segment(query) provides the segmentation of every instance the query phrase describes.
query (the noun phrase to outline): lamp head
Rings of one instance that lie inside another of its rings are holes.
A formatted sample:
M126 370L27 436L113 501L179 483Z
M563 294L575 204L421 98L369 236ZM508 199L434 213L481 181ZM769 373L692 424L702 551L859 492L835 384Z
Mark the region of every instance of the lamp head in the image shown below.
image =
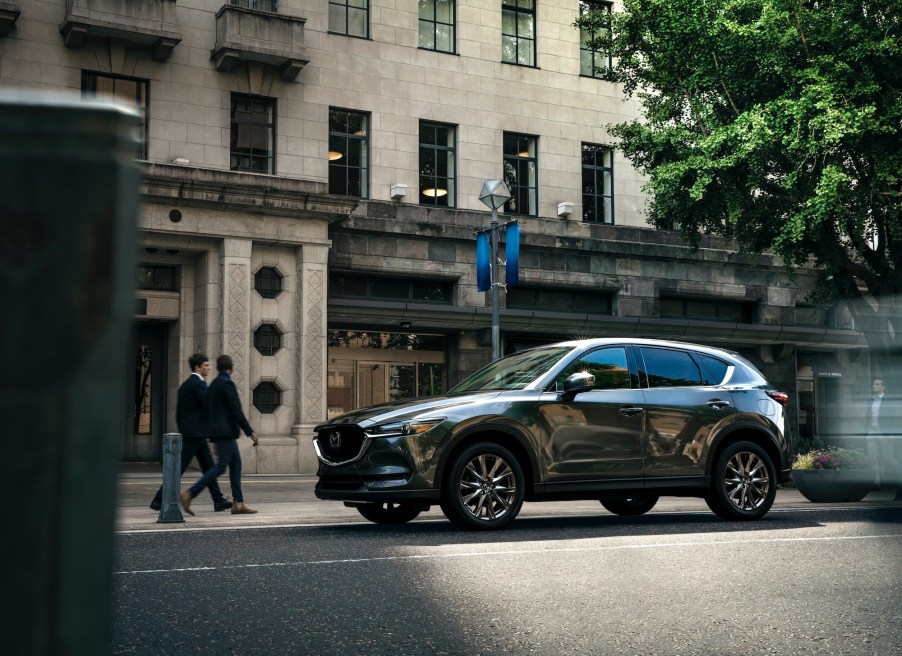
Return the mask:
M505 182L499 179L492 179L490 180L485 180L479 196L480 201L491 209L496 210L503 206L511 197L510 192Z

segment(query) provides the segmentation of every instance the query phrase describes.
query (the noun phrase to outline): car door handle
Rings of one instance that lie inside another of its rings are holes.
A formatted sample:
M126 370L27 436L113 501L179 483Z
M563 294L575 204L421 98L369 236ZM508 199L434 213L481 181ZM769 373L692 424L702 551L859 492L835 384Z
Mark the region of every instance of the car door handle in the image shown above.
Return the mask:
M622 406L619 411L622 415L626 416L630 416L644 411L644 408L640 407L630 406Z
M712 399L707 402L707 405L713 408L718 410L730 405L730 402L717 399Z

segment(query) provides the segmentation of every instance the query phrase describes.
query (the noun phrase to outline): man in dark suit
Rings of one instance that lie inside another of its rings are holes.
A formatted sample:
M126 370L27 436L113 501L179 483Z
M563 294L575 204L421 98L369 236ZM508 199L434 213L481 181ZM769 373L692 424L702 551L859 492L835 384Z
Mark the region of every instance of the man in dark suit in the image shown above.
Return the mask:
M898 400L887 395L884 379L878 377L874 379L872 386L872 396L868 404L867 415L868 449L870 455L874 458L876 466L876 484L881 487L897 487L896 500L902 500L902 454L898 453L902 434L902 407Z
M254 446L258 446L258 440L242 410L236 387L230 376L233 368L232 359L226 355L220 355L217 359L217 368L219 374L209 387L207 398L209 413L209 432L217 448L217 464L206 472L189 490L181 493L181 503L186 513L195 515L190 509L191 501L208 485L224 472L228 467L233 500L231 510L232 514L252 514L258 512L245 505L241 488L241 458L237 443L241 429L252 441Z
M211 369L208 356L199 352L189 356L188 362L192 372L179 388L177 398L176 419L178 429L182 436L181 461L181 473L183 476L195 456L203 472L215 466L207 441L210 434L208 426L207 387L205 380ZM214 511L223 511L232 507L232 502L224 498L218 483L214 480L208 486L214 505ZM159 511L162 505L162 485L149 505L151 509Z

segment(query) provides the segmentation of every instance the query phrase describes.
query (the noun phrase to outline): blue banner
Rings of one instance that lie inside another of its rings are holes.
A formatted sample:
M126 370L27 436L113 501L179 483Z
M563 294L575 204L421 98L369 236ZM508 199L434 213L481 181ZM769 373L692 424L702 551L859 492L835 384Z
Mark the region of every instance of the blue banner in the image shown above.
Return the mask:
M505 247L506 251L506 277L505 284L508 286L514 286L519 284L519 245L520 229L519 224L514 223L507 226Z
M476 247L477 289L481 292L488 291L491 287L490 251L489 236L487 232L482 232L477 234L476 239Z

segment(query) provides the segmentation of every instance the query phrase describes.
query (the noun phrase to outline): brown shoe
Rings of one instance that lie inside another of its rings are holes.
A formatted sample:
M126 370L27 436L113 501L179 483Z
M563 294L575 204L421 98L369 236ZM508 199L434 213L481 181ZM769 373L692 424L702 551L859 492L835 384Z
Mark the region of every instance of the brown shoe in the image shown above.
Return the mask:
M231 514L254 514L259 511L252 509L243 502L233 501L231 509Z
M189 514L193 516L196 514L190 509L192 498L189 491L183 491L180 496L180 501L184 511Z

